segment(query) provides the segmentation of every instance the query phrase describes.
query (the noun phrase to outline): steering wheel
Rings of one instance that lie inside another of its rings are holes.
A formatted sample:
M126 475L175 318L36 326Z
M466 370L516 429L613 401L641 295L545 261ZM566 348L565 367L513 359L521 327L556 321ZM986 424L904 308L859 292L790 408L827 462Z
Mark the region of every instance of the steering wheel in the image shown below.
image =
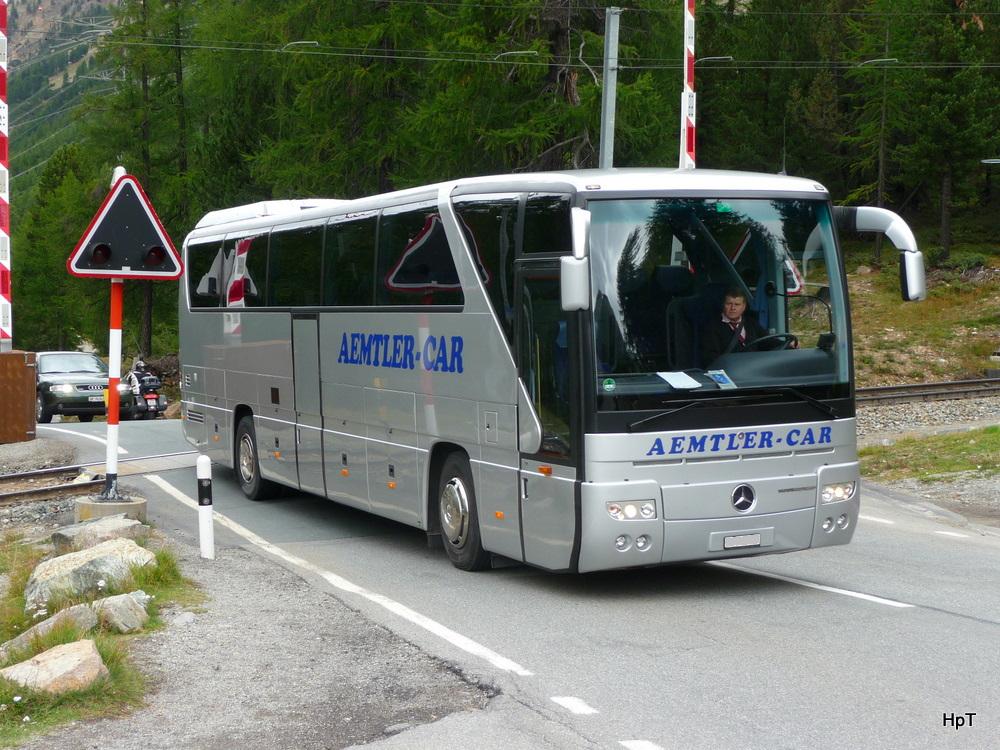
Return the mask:
M772 349L776 348L785 349L797 348L798 340L796 336L790 333L776 333L763 336L747 344L746 350L760 350L760 344L763 342L782 342L780 345L767 348Z

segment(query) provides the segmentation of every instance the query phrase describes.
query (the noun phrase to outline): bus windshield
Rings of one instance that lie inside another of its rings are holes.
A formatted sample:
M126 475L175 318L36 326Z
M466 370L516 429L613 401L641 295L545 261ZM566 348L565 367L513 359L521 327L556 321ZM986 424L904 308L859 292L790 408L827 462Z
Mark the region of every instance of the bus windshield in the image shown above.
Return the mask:
M752 388L830 386L848 382L850 354L845 296L828 202L822 200L798 198L646 198L591 201L592 314L598 395L607 396L647 394L668 397Z

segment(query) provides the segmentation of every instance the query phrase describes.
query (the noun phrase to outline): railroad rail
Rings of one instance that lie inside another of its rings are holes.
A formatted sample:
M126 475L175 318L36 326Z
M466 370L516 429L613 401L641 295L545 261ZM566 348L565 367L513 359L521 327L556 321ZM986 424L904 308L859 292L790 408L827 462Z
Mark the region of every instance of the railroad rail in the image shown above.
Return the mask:
M899 403L991 397L1000 395L1000 377L967 380L921 383L863 388L857 388L856 398L858 405L875 405L887 403Z
M44 469L12 474L0 475L0 505L6 505L67 497L95 492L104 484L104 476L97 471L105 466L103 462L90 463ZM877 405L881 404L991 397L1000 395L1000 377L968 380L935 382L861 388L855 392L858 405ZM196 451L182 451L151 456L119 459L119 476L132 476L186 466L193 466Z
M0 475L0 505L12 505L20 503L57 499L95 493L103 487L105 480L103 473L104 462L91 463L50 468ZM195 450L140 457L120 458L118 462L119 477L134 476L188 465L192 467Z

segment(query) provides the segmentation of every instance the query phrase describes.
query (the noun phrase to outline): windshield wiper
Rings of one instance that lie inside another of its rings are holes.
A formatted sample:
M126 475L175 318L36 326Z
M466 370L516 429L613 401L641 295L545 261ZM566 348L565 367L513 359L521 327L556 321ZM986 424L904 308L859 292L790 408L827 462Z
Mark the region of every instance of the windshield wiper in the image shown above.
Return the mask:
M739 394L718 398L707 398L689 401L678 407L652 415L627 425L627 431L631 433L641 426L678 413L692 407L708 405L719 405L720 401L743 401L752 400L755 395L791 395L812 406L829 418L834 419L839 417L837 411L825 403L791 386L775 386L768 388L746 390Z
M634 432L635 428L660 419L677 413L705 402L701 400L693 400L687 402L683 405L676 408L661 412L627 425L627 429L629 433Z
M768 388L754 391L760 393L777 393L791 395L812 406L832 419L840 417L837 411L827 404L805 393L794 387L788 386L774 386Z

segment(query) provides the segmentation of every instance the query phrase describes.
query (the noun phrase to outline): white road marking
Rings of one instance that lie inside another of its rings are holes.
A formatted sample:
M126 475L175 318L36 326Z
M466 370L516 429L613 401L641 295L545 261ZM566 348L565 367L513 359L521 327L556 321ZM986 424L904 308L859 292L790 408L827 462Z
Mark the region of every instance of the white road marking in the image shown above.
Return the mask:
M502 656L473 640L383 595L368 590L351 582L346 579L287 552L215 510L213 514L216 522L241 536L253 544L293 565L320 576L333 586L343 591L360 596L380 606L474 656L484 659L498 668L522 676L530 676L534 674L513 661ZM185 505L198 510L198 503L157 475L146 475L147 479Z
M552 701L573 713L579 715L589 715L596 714L599 712L587 704L581 699L570 696L556 696L551 698Z
M663 748L649 741L643 740L625 740L618 743L629 750L663 750Z
M861 593L814 583L777 574L751 569L720 561L710 561L708 564L790 583L814 589L859 599L897 608L914 608L915 605Z
M66 429L62 428L52 427L48 425L37 425L38 429L48 430L56 432L60 432L75 436L84 438L96 441L107 447L107 443L106 439L76 431ZM118 454L128 454L127 450L119 446L118 449Z
M969 538L969 535L964 534L955 532L945 531L934 531L935 534L952 537L959 538Z
M895 525L895 522L891 520L876 517L863 514L859 514L859 518L865 520L888 525Z

